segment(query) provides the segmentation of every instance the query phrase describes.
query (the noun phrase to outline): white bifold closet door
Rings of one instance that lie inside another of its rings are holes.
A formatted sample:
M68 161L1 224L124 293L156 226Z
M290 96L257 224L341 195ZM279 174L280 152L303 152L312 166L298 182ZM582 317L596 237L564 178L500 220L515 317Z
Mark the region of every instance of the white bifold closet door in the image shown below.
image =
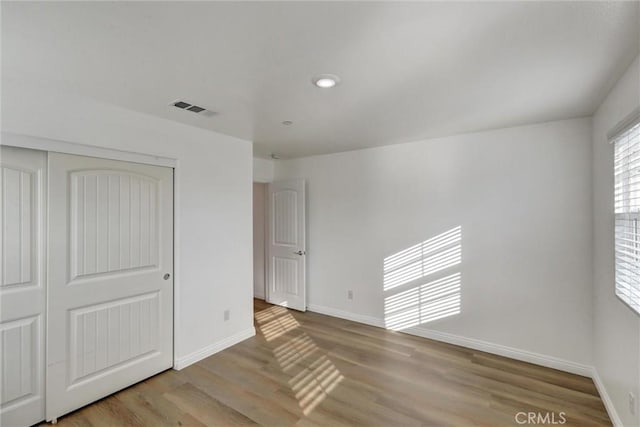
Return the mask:
M173 170L168 168L86 157L48 153L49 212L48 259L46 405L46 419L51 420L171 367L173 338Z
M0 426L25 426L34 424L44 419L44 334L45 314L44 245L46 153L39 151L0 146L0 232L1 236L0 311Z

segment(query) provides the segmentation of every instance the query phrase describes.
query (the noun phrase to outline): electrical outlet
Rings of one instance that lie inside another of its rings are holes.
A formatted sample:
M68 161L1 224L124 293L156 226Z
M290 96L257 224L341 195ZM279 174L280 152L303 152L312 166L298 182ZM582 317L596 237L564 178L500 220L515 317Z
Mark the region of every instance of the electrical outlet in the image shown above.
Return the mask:
M352 290L348 290L347 293L347 297L349 300L353 300L353 292Z
M634 393L630 392L629 392L628 396L628 400L629 410L631 414L635 415L636 411L636 399Z
M228 321L230 318L230 309L229 311L228 309L224 311L224 321Z

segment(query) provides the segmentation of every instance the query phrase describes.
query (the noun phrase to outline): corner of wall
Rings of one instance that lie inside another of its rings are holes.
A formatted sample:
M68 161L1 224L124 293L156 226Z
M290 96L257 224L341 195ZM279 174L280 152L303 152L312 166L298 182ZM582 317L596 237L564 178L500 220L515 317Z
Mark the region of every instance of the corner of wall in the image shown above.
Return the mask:
M255 336L256 332L254 327L250 327L233 335L182 357L174 359L173 370L181 370L197 362L213 355L251 337Z
M605 407L614 427L624 427L624 426L616 410L612 400L608 393L604 384L598 373L598 371L594 365L591 375L591 379L592 378Z
M628 408L627 393L632 390L638 395L640 388L640 348L635 348L633 343L640 335L640 318L629 315L613 295L614 284L612 210L605 206L612 206L613 196L611 151L606 135L631 113L640 106L640 56L638 56L615 84L599 106L591 119L591 157L592 237L592 334L593 370L592 377L612 421L615 426L626 426L639 425L638 407L636 403L636 415L632 414ZM634 378L637 372L639 378Z

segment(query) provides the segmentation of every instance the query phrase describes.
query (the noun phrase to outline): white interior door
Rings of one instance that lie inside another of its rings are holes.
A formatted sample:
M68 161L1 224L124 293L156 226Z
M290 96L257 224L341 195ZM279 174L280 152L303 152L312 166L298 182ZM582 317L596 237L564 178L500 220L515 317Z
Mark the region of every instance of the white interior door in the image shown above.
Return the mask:
M47 326L46 420L51 420L164 370L172 366L173 324L173 170L168 168L86 157L49 153L49 212Z
M306 258L305 225L305 182L301 180L295 180L270 183L268 193L268 218L267 271L267 302L303 311L306 311L306 285L305 262Z
M45 298L43 233L45 216L44 181L46 177L46 152L1 146L0 151L0 214L1 232L0 316L0 426L13 426L32 425L44 419L44 310Z

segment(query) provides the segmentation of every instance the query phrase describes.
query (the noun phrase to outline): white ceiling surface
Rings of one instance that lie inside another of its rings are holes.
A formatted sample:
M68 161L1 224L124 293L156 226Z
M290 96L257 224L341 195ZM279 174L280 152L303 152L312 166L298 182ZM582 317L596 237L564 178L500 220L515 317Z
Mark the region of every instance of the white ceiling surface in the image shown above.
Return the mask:
M298 157L410 141L430 137L588 115L593 113L599 102L640 50L640 2L479 2L475 3L331 2L136 2L2 3L2 80L38 81L119 106L255 141L257 155L279 154L283 157ZM167 106L180 98L221 113L210 119ZM339 74L343 82L334 89L322 90L311 85L312 75L319 73ZM288 119L295 123L288 127L280 123Z

